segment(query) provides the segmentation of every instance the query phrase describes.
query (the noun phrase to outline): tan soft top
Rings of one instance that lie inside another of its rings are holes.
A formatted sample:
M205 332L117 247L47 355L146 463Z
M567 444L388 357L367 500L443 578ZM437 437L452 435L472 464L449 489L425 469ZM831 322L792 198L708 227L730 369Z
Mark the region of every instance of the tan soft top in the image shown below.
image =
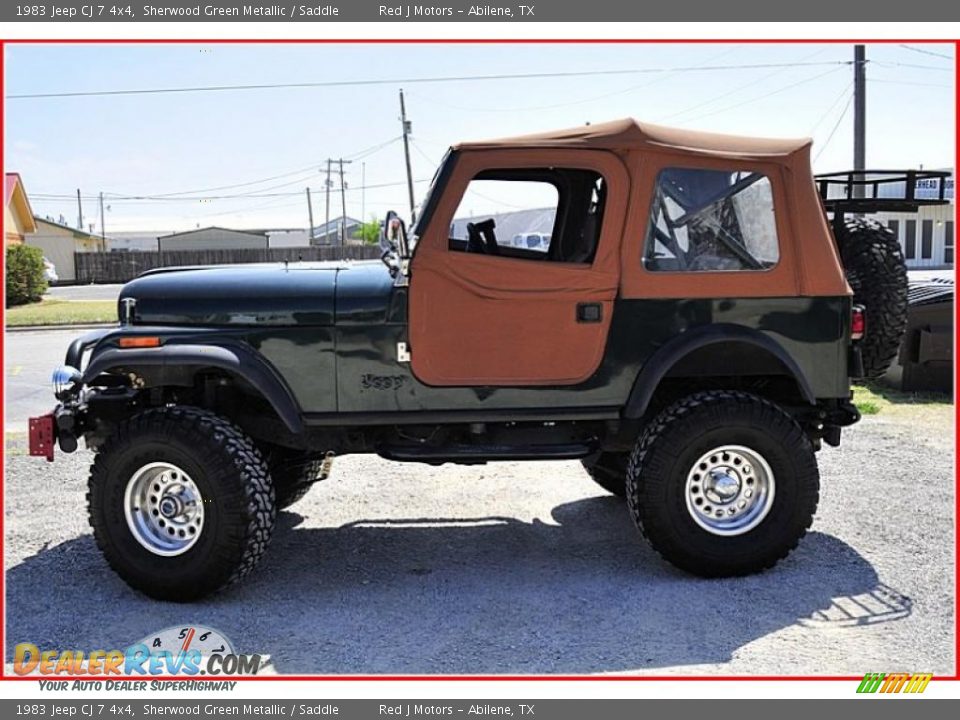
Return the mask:
M620 150L654 148L732 158L782 158L809 148L812 142L809 138L797 139L778 139L737 136L679 129L638 122L631 118L543 133L459 144L455 148L464 150L512 147L520 148L551 147Z

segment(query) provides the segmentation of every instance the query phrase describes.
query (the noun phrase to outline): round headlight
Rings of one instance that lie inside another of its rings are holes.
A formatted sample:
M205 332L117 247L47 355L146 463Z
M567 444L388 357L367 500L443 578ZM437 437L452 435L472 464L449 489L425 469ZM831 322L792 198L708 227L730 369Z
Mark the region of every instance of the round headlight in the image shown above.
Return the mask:
M82 378L82 374L78 369L64 365L55 369L52 375L52 381L55 394L59 397L63 391L79 383Z

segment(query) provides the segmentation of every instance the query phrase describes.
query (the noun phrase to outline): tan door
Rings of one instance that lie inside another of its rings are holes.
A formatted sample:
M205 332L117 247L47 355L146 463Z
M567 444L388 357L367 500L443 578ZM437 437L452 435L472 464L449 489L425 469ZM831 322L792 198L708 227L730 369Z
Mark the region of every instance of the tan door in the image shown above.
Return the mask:
M630 183L624 166L614 154L598 151L526 149L462 152L438 202L411 263L409 324L413 372L420 381L435 386L534 385L565 385L583 382L596 371L602 359L619 280L619 249ZM516 232L519 212L498 215L496 248L468 246L485 243L451 238L466 221L457 212L472 180L491 177L540 178L557 185L557 202L553 228L541 228L542 233ZM586 205L582 194L586 179L599 178ZM602 218L577 212L587 206L601 209Z

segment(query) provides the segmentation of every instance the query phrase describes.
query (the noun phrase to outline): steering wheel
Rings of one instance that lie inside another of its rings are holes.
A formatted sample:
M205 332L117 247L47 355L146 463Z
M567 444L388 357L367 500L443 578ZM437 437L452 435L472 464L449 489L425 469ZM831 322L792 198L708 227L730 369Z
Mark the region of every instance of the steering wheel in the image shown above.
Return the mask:
M468 235L467 252L494 255L499 255L499 248L497 243L494 229L495 225L495 219L491 218L479 223L467 223L466 227Z

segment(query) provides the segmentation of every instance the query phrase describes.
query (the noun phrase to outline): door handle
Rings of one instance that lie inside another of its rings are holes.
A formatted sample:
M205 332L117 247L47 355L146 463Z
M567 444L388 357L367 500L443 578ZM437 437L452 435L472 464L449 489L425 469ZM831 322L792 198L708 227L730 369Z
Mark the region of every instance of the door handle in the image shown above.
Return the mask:
M576 307L576 321L579 323L600 323L602 320L602 305L599 303L578 303Z

